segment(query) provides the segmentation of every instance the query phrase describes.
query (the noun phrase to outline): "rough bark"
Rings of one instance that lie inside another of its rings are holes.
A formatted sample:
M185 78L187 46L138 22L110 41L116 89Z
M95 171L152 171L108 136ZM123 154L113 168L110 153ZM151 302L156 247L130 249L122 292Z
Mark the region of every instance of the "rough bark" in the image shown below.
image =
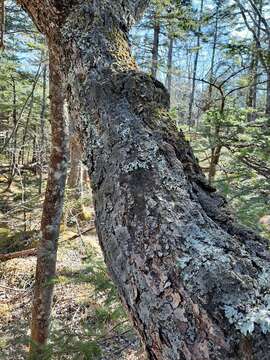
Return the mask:
M80 132L83 140L93 191L98 236L108 268L131 318L143 341L148 358L152 360L207 360L270 359L269 315L269 253L266 248L266 242L250 231L236 224L226 208L224 200L207 184L188 144L168 114L169 98L166 90L161 83L146 75L139 72L129 52L127 33L134 19L134 4L146 5L147 1L112 2L101 0L80 2L74 1L71 9L63 8L57 23L60 27L61 35L58 51L61 55L66 78L69 101L77 106ZM31 11L33 6L43 14L46 8L36 0L32 2L28 9L37 21L43 21ZM46 36L55 37L50 31Z
M51 102L50 105L50 111L52 131L52 146L49 171L42 216L41 227L41 238L37 254L36 277L32 310L31 337L30 358L34 360L42 360L47 358L46 349L46 344L48 336L53 290L53 282L55 275L57 251L59 232L62 213L64 195L67 164L67 129L66 122L63 110L64 98L64 92L62 86L62 75L60 71L60 58L55 50L55 44L49 43L49 61L50 82L49 89Z

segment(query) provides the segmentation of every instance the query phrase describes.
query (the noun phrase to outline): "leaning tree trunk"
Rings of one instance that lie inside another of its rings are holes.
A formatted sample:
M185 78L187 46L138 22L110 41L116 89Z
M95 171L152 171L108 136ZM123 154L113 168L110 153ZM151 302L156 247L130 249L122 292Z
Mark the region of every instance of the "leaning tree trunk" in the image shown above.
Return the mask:
M42 30L50 37L57 30L57 23L62 28L54 50L61 53L69 100L78 110L78 123L83 141L92 185L96 215L96 223L99 239L109 271L131 318L143 341L148 358L152 360L197 360L206 359L225 360L270 359L269 312L269 292L270 258L265 242L250 231L235 224L231 215L227 212L223 199L207 184L187 142L168 114L169 98L166 90L161 83L138 71L129 51L127 33L135 16L149 2L141 0L113 2L107 0L78 2L74 0L72 8L52 1L49 7L36 0L30 2L22 0Z
M64 197L67 163L67 129L65 117L63 112L64 94L62 87L62 78L60 70L60 58L54 50L54 45L49 44L49 58L50 62L49 66L50 78L49 89L51 102L50 105L50 112L52 132L52 146L49 170L41 223L41 240L38 249L37 255L36 276L33 302L32 313L30 360L40 360L47 359L46 349L50 320L53 291L53 284L55 275L56 267L57 248Z

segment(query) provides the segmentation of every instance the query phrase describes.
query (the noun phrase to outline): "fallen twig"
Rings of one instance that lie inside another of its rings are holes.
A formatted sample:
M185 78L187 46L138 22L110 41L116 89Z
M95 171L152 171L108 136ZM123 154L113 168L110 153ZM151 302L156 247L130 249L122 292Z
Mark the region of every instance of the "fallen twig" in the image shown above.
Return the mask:
M16 258L23 258L32 256L36 256L37 252L37 249L35 248L31 248L31 249L14 252L5 254L0 254L0 261L3 262Z
M37 248L30 248L32 249L25 250L4 254L0 254L0 262L4 262L15 258L23 258L27 257L36 256L37 254ZM85 230L80 232L80 234L76 234L67 239L60 241L60 243L67 242L71 241L76 239L82 235L86 234L86 233L95 229L95 228L94 224L92 227L88 228Z

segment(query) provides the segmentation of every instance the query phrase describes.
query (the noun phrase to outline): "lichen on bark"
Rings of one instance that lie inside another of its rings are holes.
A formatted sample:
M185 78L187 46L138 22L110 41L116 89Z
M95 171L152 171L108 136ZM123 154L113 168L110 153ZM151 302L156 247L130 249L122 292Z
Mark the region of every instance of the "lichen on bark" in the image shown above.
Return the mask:
M138 16L134 4L143 8L147 1L136 1L110 2L106 0L94 1L74 1L71 9L64 8L59 25L60 43L57 48L61 55L69 102L76 105L79 116L77 128L81 135L92 185L96 215L97 231L108 269L118 289L120 295L143 341L149 359L161 360L204 359L209 360L270 359L269 312L269 288L266 280L269 273L269 259L268 244L251 231L237 224L228 210L224 199L207 183L187 141L167 114L169 102L169 97L163 85L147 75L140 73L127 49L128 30Z

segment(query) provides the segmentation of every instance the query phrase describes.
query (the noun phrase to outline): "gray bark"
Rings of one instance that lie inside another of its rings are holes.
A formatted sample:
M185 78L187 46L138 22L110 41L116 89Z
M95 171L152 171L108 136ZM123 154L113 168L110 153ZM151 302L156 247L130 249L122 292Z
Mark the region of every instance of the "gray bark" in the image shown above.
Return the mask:
M134 8L135 1L111 2L103 0L95 1L73 2L73 7L58 7L58 20L53 28L42 15L48 9L37 0L26 6L42 30L56 42L54 51L61 54L66 79L69 102L77 106L80 133L83 140L94 198L97 231L107 266L130 316L143 341L148 358L152 360L209 360L270 359L269 312L269 255L266 242L250 231L236 224L226 208L224 200L207 184L188 144L168 114L169 98L166 90L161 83L138 71L129 51L127 33L135 17ZM140 1L141 6L148 2Z

